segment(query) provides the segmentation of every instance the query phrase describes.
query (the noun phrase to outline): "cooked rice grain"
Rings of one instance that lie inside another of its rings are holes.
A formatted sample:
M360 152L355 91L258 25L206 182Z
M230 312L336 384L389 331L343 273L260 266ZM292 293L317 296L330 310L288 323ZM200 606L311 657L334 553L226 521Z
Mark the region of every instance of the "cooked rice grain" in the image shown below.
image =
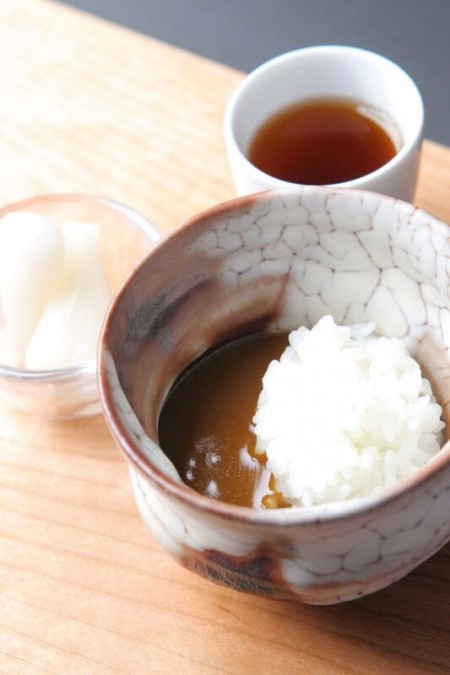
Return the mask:
M400 340L372 336L373 325L342 327L336 325L331 316L325 316L310 330L304 327L290 333L288 346L279 361L272 361L263 379L263 386L254 420L258 452L266 453L268 466L274 476L277 490L293 505L306 507L376 494L397 481L414 473L438 452L442 442L441 408L436 402L429 383L422 375L419 364L409 355Z

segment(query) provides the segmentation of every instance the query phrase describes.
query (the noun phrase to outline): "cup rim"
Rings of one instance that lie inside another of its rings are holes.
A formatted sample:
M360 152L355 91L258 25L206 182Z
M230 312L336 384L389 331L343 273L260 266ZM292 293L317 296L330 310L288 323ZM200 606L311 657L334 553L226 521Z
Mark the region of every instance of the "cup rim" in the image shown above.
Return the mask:
M423 99L420 91L416 83L406 70L396 63L382 54L366 49L349 45L329 44L323 44L299 48L277 55L262 63L244 77L232 93L225 107L223 124L225 141L239 156L241 163L259 180L270 181L274 188L293 187L301 184L292 182L278 178L260 169L249 160L238 144L234 130L236 107L246 89L265 72L285 62L295 60L298 56L319 53L332 55L337 52L351 54L362 55L366 58L382 62L395 71L407 82L416 98L417 106L417 127L415 133L408 143L403 143L398 152L387 162L373 171L353 179L337 183L324 184L323 187L339 187L353 189L366 189L362 185L365 181L375 179L395 168L399 164L419 145L423 137L425 114Z
M377 495L310 507L288 507L276 509L256 509L252 507L240 506L213 499L197 492L181 480L177 481L165 474L145 456L119 415L112 394L112 386L107 371L108 337L117 307L136 274L156 256L160 248L170 246L172 241L188 229L194 229L199 222L222 215L232 209L249 207L256 202L263 201L272 194L279 195L288 192L303 191L336 193L340 188L329 186L299 186L292 188L269 190L234 198L211 207L188 219L179 228L157 244L135 267L133 271L123 283L110 304L100 336L98 355L98 385L104 417L117 444L135 469L164 493L190 509L207 513L212 516L259 526L308 526L358 518L376 510L387 508L397 500L410 496L424 484L450 465L450 440L444 443L436 455L411 476L401 479ZM450 227L437 218L410 204L385 195L376 194L381 203L397 209L403 206L426 215L429 221ZM354 190L346 188L345 192L353 193L356 198L361 200L365 195L374 193L364 190ZM163 452L159 443L151 442Z

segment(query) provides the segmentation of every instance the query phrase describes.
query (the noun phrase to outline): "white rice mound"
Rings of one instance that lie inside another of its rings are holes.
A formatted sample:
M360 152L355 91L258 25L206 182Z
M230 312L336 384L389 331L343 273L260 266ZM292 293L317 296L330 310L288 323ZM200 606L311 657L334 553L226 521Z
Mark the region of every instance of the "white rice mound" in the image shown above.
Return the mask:
M267 466L273 474L277 491L292 505L306 507L377 494L397 481L414 473L437 453L441 447L444 424L441 420L442 409L436 402L429 383L422 375L419 364L410 356L400 340L372 336L373 326L368 324L345 327L336 326L331 316L325 316L310 330L302 326L289 335L289 344L279 360L271 362L263 378L263 387L253 421L257 438L256 452L267 454Z

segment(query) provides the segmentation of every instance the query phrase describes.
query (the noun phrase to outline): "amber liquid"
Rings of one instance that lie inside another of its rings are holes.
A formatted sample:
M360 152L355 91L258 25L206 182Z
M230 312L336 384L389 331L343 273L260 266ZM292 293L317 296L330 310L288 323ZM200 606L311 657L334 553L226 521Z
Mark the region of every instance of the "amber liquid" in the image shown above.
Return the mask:
M340 183L366 175L381 167L394 157L397 151L391 136L386 130L385 126L395 127L384 114L356 100L339 99L320 99L299 103L282 110L266 121L256 133L251 143L248 156L252 163L266 173L283 180L295 183L321 185Z
M202 494L234 504L256 507L271 506L271 499L277 499L270 483L270 473L254 451L256 438L252 431L252 420L262 386L262 378L271 360L278 359L287 345L287 333L265 334L260 333L238 339L213 351L193 365L177 382L171 390L162 410L159 423L159 440L162 448L175 465L182 479L190 486Z

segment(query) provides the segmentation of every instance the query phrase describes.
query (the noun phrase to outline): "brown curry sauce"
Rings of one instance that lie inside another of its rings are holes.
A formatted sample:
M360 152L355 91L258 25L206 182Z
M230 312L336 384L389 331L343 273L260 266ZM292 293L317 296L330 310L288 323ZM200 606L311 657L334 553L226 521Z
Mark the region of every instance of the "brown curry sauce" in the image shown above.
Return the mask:
M197 491L207 496L234 504L259 508L281 506L279 495L274 491L270 472L265 465L265 458L255 453L256 438L252 430L252 420L262 386L262 378L271 360L279 358L287 344L287 333L257 333L240 338L211 351L188 368L180 377L170 391L161 413L159 423L159 438L161 447L175 465L183 481Z

